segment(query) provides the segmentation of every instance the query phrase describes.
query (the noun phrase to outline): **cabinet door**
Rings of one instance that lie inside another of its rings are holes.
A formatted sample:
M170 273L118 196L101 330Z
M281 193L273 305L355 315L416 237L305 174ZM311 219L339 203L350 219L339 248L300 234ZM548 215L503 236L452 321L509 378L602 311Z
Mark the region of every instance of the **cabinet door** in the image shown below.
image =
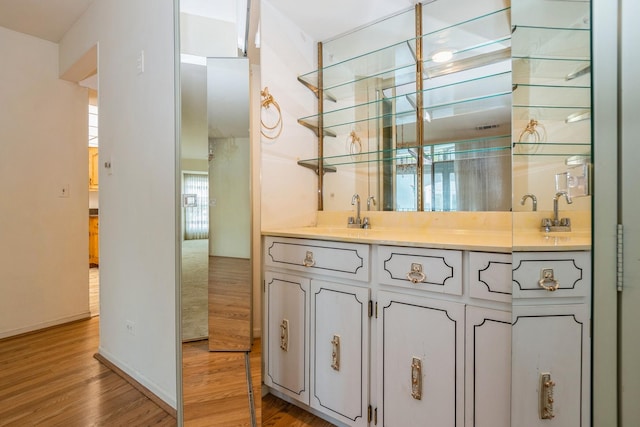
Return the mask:
M308 312L310 283L308 279L290 275L269 272L265 272L265 300L266 346L264 353L266 357L264 379L265 384L305 404L309 404L309 381L307 360L309 352L308 329L309 316Z
M589 418L589 371L589 312L586 304L563 305L513 306L512 361L512 394L515 398L512 403L512 426L539 426L585 427L590 425ZM544 418L545 406L552 418Z
M99 218L96 216L89 216L89 262L90 266L97 266L99 263L99 234L98 232L99 228L98 224Z
M311 406L348 425L359 426L367 426L369 362L369 318L368 314L369 292L368 288L311 280L311 319Z
M413 426L430 425L442 427L463 426L464 415L464 304L380 291L378 297L377 353L378 421L384 426Z
M99 164L98 147L89 147L89 190L97 190L99 186L98 175L99 177Z
M466 332L466 354L465 372L466 394L465 423L466 427L510 427L511 377L511 316L510 312L467 306L465 326Z

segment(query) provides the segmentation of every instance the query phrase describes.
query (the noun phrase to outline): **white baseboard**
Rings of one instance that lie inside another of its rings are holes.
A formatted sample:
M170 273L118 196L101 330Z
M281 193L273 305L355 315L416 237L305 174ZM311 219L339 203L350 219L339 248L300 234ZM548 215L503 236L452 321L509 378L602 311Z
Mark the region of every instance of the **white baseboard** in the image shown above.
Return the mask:
M87 312L72 316L65 317L45 322L43 322L12 330L3 332L0 332L0 339L2 339L24 334L45 329L52 327L57 326L79 320L87 319L91 317L91 314L88 310Z
M164 390L152 381L140 373L133 369L127 364L123 362L100 346L98 350L99 355L113 366L121 371L129 377L137 382L175 411L177 407L176 396L171 396Z

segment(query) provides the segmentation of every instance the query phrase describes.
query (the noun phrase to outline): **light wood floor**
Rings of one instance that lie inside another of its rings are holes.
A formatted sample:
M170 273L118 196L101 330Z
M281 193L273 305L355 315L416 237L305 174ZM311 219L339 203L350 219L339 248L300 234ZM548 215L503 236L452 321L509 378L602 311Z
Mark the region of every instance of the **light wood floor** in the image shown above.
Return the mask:
M89 270L89 305L91 316L95 316L99 315L99 267L91 267Z
M97 350L99 341L99 316L17 337L0 340L0 426L31 426L35 425L81 427L92 425L109 426L175 426L177 421L119 376L98 362L93 356ZM250 403L245 370L245 352L209 352L206 340L183 344L185 415L185 426L249 426L251 421ZM330 424L296 407L270 395L261 400L261 357L260 342L258 339L249 354L253 396L257 425L280 427L297 426L324 427Z
M249 259L214 256L210 256L208 270L208 313L209 349L227 351L247 351L251 343L251 263Z
M18 337L0 340L0 426L87 426L91 425L114 426L175 426L177 421L123 379L93 358L98 347L99 333L99 316L88 320L80 321Z

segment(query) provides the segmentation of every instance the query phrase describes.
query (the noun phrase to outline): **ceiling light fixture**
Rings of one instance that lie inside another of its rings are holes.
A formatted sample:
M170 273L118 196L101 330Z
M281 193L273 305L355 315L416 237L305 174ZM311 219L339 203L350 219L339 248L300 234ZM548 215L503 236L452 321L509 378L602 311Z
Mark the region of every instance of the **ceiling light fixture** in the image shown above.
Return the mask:
M443 63L448 61L452 59L454 53L450 50L440 50L442 51L435 52L432 56L431 58L434 62L439 63Z

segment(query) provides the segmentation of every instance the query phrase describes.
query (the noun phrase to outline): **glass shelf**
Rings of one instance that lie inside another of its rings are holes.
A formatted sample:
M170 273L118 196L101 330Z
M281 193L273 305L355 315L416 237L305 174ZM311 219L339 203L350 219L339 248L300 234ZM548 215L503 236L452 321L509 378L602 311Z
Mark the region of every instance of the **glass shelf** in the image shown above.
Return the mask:
M576 60L590 61L590 30L587 28L557 28L525 26L517 26L512 34L512 53L514 57L521 58L525 58Z
M483 110L495 108L497 103L502 107L507 107L506 100L489 100L494 97L503 97L510 94L511 86L511 76L509 71L461 81L455 83L435 84L431 80L427 84L427 88L423 90L424 109L429 113L429 118L447 117L459 110L464 114L468 114L478 109ZM353 124L364 121L373 120L394 116L398 118L414 115L416 106L415 101L417 93L413 91L351 106L326 110L323 114L324 129L328 129ZM319 114L301 117L299 122L310 125L307 127L317 127ZM393 102L395 113L391 114L381 114L381 105L385 102ZM488 87L499 92L494 94L486 95Z
M349 84L372 77L387 78L398 73L403 73L415 72L415 54L416 40L413 38L351 58L347 60L323 67L323 90L334 91L344 85ZM318 87L318 70L299 76L299 79L313 86Z
M531 142L529 143L513 142L513 156L533 156L548 157L552 156L559 157L564 157L579 156L589 158L591 154L591 143L555 143L545 142L535 143Z
M513 101L515 106L527 105L532 106L543 105L548 108L555 107L566 107L568 102L571 108L582 110L586 110L590 109L591 103L591 91L589 87L541 85L518 84L513 93Z
M513 104L513 121L535 119L541 121L546 121L565 122L575 114L585 114L590 113L590 108L579 105L571 106L528 105L519 105ZM590 120L590 114L583 119Z
M586 60L560 59L551 59L514 57L512 63L513 83L517 85L524 84L590 88L591 82L590 83L591 76L590 61Z
M511 148L510 142L511 134L494 137L442 142L422 147L426 165L433 161L456 160L468 159L479 156L484 157L496 155L509 155ZM400 165L415 161L416 154L421 149L415 145L407 144L406 146L385 150L368 151L356 154L345 154L328 156L324 157L324 166L330 168L343 165L353 165L362 163L383 162L393 161ZM318 158L300 160L300 163L318 165Z
M483 113L489 110L507 110L511 108L511 92L492 94L475 98L461 100L457 100L453 102L437 104L431 104L425 101L424 112L425 121L430 122L439 119L451 117L466 116L479 113Z

